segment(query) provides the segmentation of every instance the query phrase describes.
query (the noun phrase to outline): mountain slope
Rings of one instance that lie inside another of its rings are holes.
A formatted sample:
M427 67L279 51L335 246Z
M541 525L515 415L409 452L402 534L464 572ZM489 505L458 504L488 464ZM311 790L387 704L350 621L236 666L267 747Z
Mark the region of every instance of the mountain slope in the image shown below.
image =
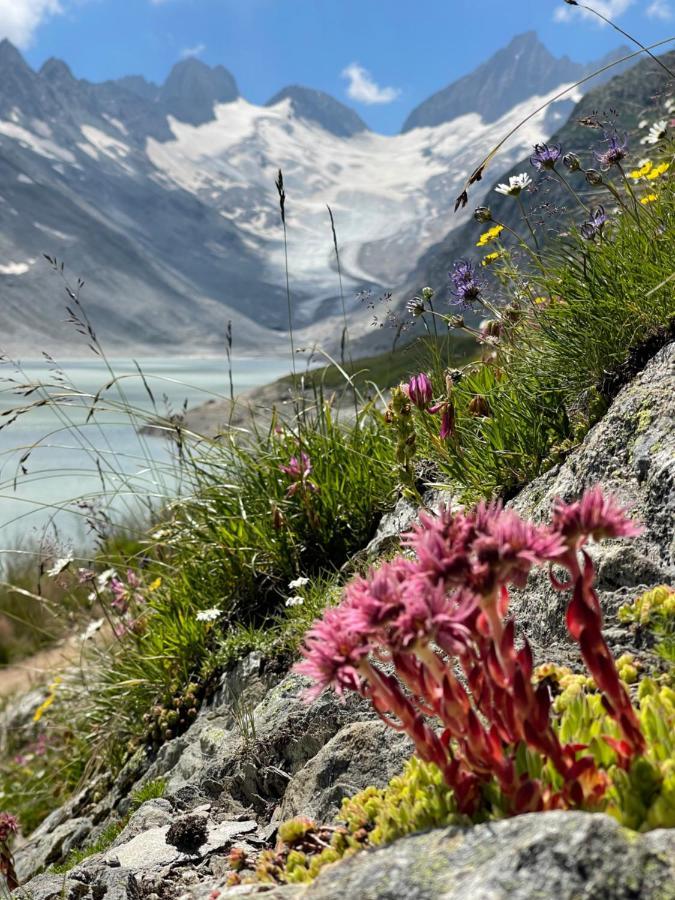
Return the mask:
M512 38L511 42L472 72L430 97L411 112L402 128L403 133L418 127L432 127L454 119L469 112L478 112L485 122L494 122L514 106L531 95L533 86L537 85L537 93L545 94L564 82L574 82L628 52L624 47L591 64L575 63L565 56L557 60L543 45L534 30Z
M549 143L560 144L565 152L572 151L579 156L584 167L600 168L594 153L603 148L603 129L587 125L598 115L611 115L612 110L619 112L618 128L629 136L628 166L637 164L648 152L639 142L645 131L638 126L641 121L663 118L662 99L667 77L662 69L651 60L643 60L631 69L618 75L606 83L588 92L575 107L569 120L551 136ZM495 161L484 177L489 184L486 201L483 192L472 192L468 209L472 210L482 203L487 202L496 220L522 232L523 226L517 204L510 198L494 192L496 185L521 172L528 172L535 181L534 190L522 196L534 220L541 223L544 228L562 229L568 215L578 218L580 210L567 192L554 178L543 176L537 178L526 154L517 164L498 177L500 157ZM400 306L424 285L433 286L441 304L448 298L448 272L454 261L460 258L478 258L482 255L475 246L477 237L485 227L470 219L450 231L441 242L431 247L422 255L416 268L396 298ZM613 206L612 196L604 189L590 188L580 176L567 173L577 190L589 205L600 203L609 208ZM675 69L675 51L662 56L669 69ZM477 153L475 163L481 158Z

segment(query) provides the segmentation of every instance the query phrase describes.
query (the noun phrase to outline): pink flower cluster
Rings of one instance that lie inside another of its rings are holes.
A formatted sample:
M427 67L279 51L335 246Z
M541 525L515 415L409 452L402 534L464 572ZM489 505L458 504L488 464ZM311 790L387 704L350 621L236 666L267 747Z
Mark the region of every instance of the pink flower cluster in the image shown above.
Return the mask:
M329 686L341 693L351 689L370 699L378 714L392 727L408 732L420 757L439 766L455 795L460 812L476 813L486 784L496 778L510 813L581 806L592 808L607 788L605 777L581 745L561 744L551 722L549 690L532 682L533 658L526 638L517 647L514 621L508 618L509 586L523 587L533 566L554 564L567 570L570 579L564 584L552 577L555 589L573 592L567 615L568 627L624 736L612 744L624 766L645 748L635 713L602 634L602 614L593 586L594 569L583 547L586 540L630 536L640 531L621 509L598 489L588 491L578 503L556 503L551 527L536 526L496 503L482 504L470 512L441 511L438 516L422 515L420 524L404 539L415 558L398 557L350 584L342 605L329 611L309 630L298 671L314 680L313 697ZM560 774L562 787L555 791L519 770L515 753L524 745L542 754Z
M280 471L287 476L291 483L288 488L287 493L288 498L292 497L299 489L303 494L307 491L312 492L318 492L318 486L311 480L310 476L312 472L312 465L309 455L303 451L298 458L296 455L291 457L288 464L279 467Z

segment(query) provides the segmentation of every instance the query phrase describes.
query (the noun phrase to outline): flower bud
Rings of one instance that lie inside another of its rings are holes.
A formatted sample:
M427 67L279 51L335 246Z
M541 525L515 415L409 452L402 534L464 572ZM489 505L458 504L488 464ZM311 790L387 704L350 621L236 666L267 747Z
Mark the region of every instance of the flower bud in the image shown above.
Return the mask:
M427 302L431 301L433 299L435 292L431 287L427 286L422 289L421 294L423 300Z
M481 395L476 395L469 404L468 409L469 412L472 416L485 418L491 415L491 411L487 398Z
M486 223L492 221L492 215L491 210L487 207L482 206L475 209L474 216L475 220L480 223Z
M581 165L579 157L573 153L567 153L563 158L563 163L570 171L575 172L581 170Z
M592 169L588 169L585 174L585 178L588 184L595 186L603 184L603 180L602 175L598 170Z
M420 409L425 409L432 399L433 391L431 381L429 377L426 373L421 373L412 377L409 382L404 388L410 400Z

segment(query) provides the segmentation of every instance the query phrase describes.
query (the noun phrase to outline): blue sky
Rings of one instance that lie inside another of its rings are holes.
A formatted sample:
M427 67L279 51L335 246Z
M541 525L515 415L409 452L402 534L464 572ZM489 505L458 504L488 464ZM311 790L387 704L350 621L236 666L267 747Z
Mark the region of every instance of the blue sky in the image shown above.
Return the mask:
M193 54L211 64L222 63L234 73L244 97L261 104L285 84L298 83L322 89L353 106L374 130L396 132L409 111L433 92L475 67L519 32L534 28L551 51L583 62L598 57L622 42L617 34L559 0L417 0L154 0L0 0L0 33L18 44L34 67L52 55L66 60L77 76L97 81L137 72L159 82L182 55ZM648 43L675 34L675 0L588 0Z

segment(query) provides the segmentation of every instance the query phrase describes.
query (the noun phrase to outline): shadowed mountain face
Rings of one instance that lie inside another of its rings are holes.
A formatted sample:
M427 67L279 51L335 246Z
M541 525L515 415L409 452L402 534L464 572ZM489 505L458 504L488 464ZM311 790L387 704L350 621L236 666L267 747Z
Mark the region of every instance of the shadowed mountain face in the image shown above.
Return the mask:
M324 92L300 86L294 85L282 89L267 102L266 107L272 107L286 100L290 101L293 112L296 116L316 123L329 132L340 137L349 137L367 130L365 122L351 109Z
M449 210L467 173L498 136L522 119L542 93L542 73L521 61L522 54L549 55L526 35L501 52L502 77L517 69L518 93L503 93L502 106L519 97L493 124L487 122L481 77L471 76L449 89L461 98L454 119L392 137L372 134L354 111L323 92L300 86L286 87L261 108L240 97L234 77L224 68L189 59L178 63L162 86L135 75L98 84L76 78L65 63L51 58L35 73L9 41L0 42L0 328L5 349L32 353L71 346L76 337L64 330L60 282L41 258L44 252L64 262L73 282L80 275L86 283L83 299L102 338L111 349L127 352L220 351L229 319L233 320L238 349L275 353L284 346L287 324L283 243L275 181L279 168L284 171L294 325L302 342L320 341L330 351L340 339L338 285L327 204L335 215L347 304L355 333L370 332L372 314L356 297L362 289L384 290L404 283L420 258L447 235ZM535 140L544 139L566 118L569 103L562 102L531 121L500 160L504 168L514 163ZM571 62L556 60L546 83L555 90L570 83Z
M172 70L159 95L159 102L169 114L184 122L194 125L200 125L212 119L214 108L217 103L229 103L234 101L240 96L235 79L223 66L209 67L197 59L189 58L177 64Z
M623 48L592 64L575 63L565 56L557 60L539 40L535 32L531 31L515 37L508 45L475 70L432 96L411 112L402 128L403 132L420 127L433 127L470 112L478 112L486 122L494 122L515 105L534 94L544 95L563 83L574 82L628 52Z

